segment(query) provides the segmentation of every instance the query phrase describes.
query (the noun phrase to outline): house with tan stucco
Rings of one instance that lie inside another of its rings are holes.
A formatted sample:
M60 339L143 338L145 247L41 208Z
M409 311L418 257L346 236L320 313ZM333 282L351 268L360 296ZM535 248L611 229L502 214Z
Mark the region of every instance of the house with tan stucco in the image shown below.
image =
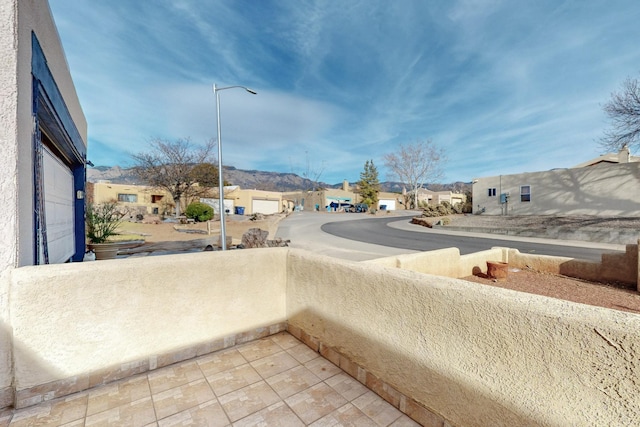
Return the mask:
M418 203L436 205L446 202L453 206L457 204L464 204L466 201L466 197L464 194L451 191L434 191L424 188L422 188L417 191L418 195L417 199Z
M175 206L171 194L167 191L163 189L140 185L126 184L118 184L107 181L101 181L94 183L89 183L87 186L90 199L93 203L100 204L108 202L116 202L124 209L134 216L137 214L148 215L171 215L174 211Z
M608 216L640 216L640 200L638 196L640 187L640 157L630 155L629 150L625 147L618 153L608 154L582 163L570 168L478 178L473 179L473 212L477 214L498 215L585 215Z
M148 215L171 215L175 207L173 199L170 193L164 189L150 186L129 184L116 184L105 180L88 185L92 201L97 204L114 201L133 216L137 214ZM238 186L225 186L224 192L225 200L225 210L232 214L251 215L255 213L268 214L279 213L291 208L281 192L249 189L243 189ZM217 214L219 201L217 197L217 189L209 189L207 194L203 194L199 197L184 198L181 202L183 209L191 202L198 200L211 205Z

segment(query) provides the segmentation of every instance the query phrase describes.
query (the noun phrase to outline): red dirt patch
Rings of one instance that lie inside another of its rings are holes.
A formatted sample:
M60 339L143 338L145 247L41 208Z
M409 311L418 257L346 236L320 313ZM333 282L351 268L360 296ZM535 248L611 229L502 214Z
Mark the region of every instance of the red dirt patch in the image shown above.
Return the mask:
M632 285L624 285L613 283L597 283L553 274L531 271L509 269L507 281L495 281L489 278L474 276L465 277L463 280L534 294L580 303L612 309L640 314L640 295Z

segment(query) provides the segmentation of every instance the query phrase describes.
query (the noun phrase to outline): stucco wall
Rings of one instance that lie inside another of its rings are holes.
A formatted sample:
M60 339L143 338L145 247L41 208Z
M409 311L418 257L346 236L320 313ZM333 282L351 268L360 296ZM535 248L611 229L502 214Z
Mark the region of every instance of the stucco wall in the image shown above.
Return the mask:
M486 274L487 268L486 261L508 261L508 248L495 248L461 256L458 248L446 248L444 249L400 255L369 260L362 262L387 267L396 267L402 269L409 270L421 273L456 278L464 277L472 275L478 269Z
M640 397L636 389L640 378L640 361L637 356L640 339L640 316L588 306L451 279L372 265L341 262L292 250L290 256L287 307L289 323L339 351L403 393L414 398L456 426L568 425L634 425L640 420Z
M0 236L0 275L15 266L33 264L33 216L27 213L33 212L32 115L31 32L35 32L47 57L51 71L82 136L86 142L86 122L81 110L59 39L47 2L42 0L13 0L0 2L0 55L3 59L0 65L0 138L0 190L3 195L3 202L0 208L0 221L3 226L3 232ZM0 286L0 353L0 361L6 360L11 348L8 329L6 300L1 296L6 295L4 286ZM0 363L0 401L2 392L11 383L11 363Z
M0 132L0 191L3 196L3 201L0 205L0 219L3 231L0 235L0 276L17 263L17 213L18 193L16 177L17 170L17 41L15 37L16 25L16 11L14 2L0 2L0 55L3 59L0 64ZM12 380L11 367L11 346L8 317L8 284L0 282L0 408L5 400Z
M530 268L534 270L594 281L607 282L618 282L637 285L637 288L640 292L640 241L636 244L626 245L624 253L603 253L599 262L569 258L520 253L517 249L509 249L507 258L511 268Z
M10 319L14 337L15 387L19 391L66 379L77 382L82 375L103 372L105 367L128 366L129 361L146 360L149 370L156 355L170 353L234 333L284 322L325 344L456 426L486 425L634 425L640 420L639 369L640 316L441 277L366 263L350 263L286 248L241 251L213 252L60 265L18 268L1 282L0 290L10 288Z
M388 267L393 267L428 274L456 278L466 277L478 272L487 273L487 261L500 261L509 263L509 268L531 269L538 271L578 278L586 280L605 282L611 281L637 285L640 291L640 240L637 244L626 245L625 252L603 253L599 262L563 257L559 257L531 254L524 254L515 249L499 247L460 256L459 248L452 248L399 255L369 260L362 263Z
M473 213L485 208L485 214L500 215L504 213L511 215L550 215L554 214L571 215L622 216L640 216L640 206L637 196L640 185L640 162L619 164L601 164L588 167L478 178L473 181ZM520 202L520 188L523 184L531 186L531 202ZM500 193L510 192L509 202L505 213L500 203ZM496 188L496 196L488 197L488 188Z
M198 344L228 335L285 321L286 249L273 248L261 250L193 253L189 254L21 268L14 270L12 275L10 308L14 342L15 386L18 391L53 381L71 378Z

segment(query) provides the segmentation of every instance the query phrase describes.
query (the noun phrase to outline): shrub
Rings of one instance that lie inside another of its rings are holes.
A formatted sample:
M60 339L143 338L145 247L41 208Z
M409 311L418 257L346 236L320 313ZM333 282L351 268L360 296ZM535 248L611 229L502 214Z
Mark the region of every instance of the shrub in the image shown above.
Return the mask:
M197 222L202 222L207 221L213 218L214 212L212 207L206 204L198 202L195 202L188 205L184 214L189 218L193 219Z
M443 217L443 216L455 214L456 212L447 201L437 205L428 204L424 209L422 217Z
M86 233L90 243L105 243L111 237L118 234L117 230L123 221L125 216L127 215L127 211L121 212L117 203L114 201L97 205L91 204L87 205L86 218Z

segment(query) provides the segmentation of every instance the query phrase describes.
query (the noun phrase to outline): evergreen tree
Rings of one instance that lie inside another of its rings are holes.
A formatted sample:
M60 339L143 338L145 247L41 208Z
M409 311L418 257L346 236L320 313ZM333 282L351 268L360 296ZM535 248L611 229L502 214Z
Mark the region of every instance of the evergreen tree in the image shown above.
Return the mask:
M366 204L371 207L371 206L376 207L378 200L378 194L380 190L380 186L377 169L374 164L373 160L367 160L364 166L364 170L360 175L360 180L358 181L359 191L362 199L361 202Z

